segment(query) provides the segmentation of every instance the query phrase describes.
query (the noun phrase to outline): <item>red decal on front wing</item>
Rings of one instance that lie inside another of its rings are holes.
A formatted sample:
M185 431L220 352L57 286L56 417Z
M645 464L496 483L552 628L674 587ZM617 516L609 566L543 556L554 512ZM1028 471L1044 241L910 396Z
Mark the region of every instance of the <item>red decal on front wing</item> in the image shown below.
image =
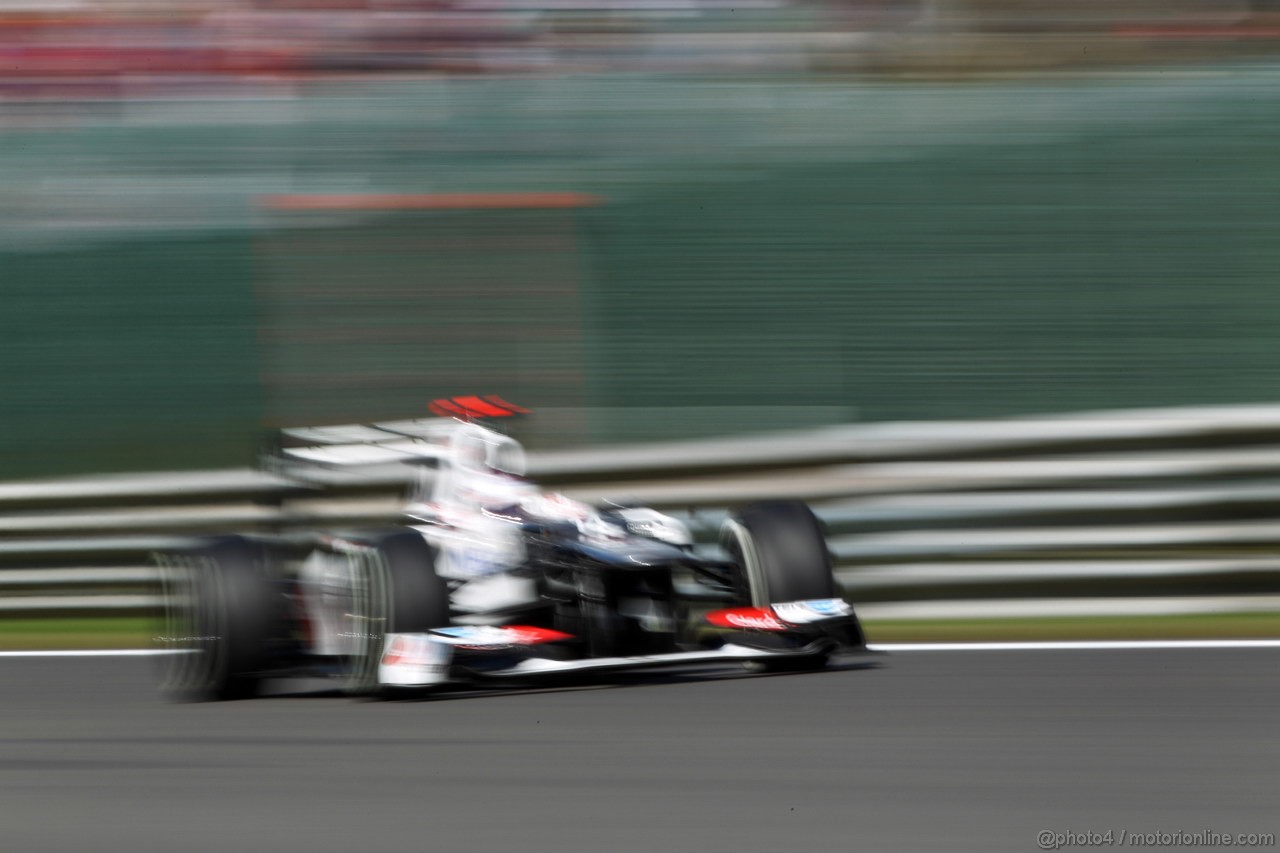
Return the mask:
M382 665L393 666L404 661L410 650L410 643L402 637L397 637L392 642L385 650L382 659Z
M516 646L528 646L571 639L572 635L550 629L531 626L516 625L512 626L458 626L436 629L432 632L437 641L460 649L477 650L504 649Z
M783 631L788 630L788 626L778 620L770 608L745 607L713 611L707 614L706 618L709 623L719 627L775 631Z
M555 630L529 626L506 626L504 630L510 634L512 643L518 645L530 645L572 639L572 635Z

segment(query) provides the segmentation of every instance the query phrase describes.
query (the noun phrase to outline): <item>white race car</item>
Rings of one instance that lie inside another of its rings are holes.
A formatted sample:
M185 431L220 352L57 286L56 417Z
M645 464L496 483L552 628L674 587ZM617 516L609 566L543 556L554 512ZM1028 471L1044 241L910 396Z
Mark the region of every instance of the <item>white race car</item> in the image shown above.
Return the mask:
M227 536L205 541L190 550L160 557L165 590L162 688L175 697L206 699L248 698L266 678L324 674L335 678L353 695L381 694L475 681L514 681L584 671L740 660L753 668L820 668L836 651L865 649L865 638L851 606L839 597L822 528L808 506L791 500L759 503L733 510L721 529L722 552L713 557L697 552L687 526L671 516L643 507L591 506L537 488L524 477L524 450L512 439L475 421L517 409L497 398L464 397L435 403L432 409L450 417L393 423L286 431L277 459L304 466L370 465L410 461L423 472L405 505L403 525L390 529L271 537Z

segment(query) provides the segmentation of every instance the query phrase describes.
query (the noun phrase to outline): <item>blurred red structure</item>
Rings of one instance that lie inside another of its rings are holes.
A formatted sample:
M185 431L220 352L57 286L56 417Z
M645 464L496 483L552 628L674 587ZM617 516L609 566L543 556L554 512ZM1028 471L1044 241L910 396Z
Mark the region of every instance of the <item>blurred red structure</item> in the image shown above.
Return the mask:
M353 2L349 0L264 0L260 2L189 4L132 4L100 1L53 6L33 3L28 7L9 5L0 10L0 79L12 93L18 83L40 91L76 80L104 81L135 76L214 76L293 75L342 71L411 70L488 70L476 50L487 45L529 42L537 34L529 15L486 10L469 11L445 2Z
M1161 62L1178 59L1169 44L1213 42L1207 57L1259 49L1280 36L1280 5L1274 0L1194 0L1172 5L1153 0L1030 3L1019 0L49 0L4 0L0 5L0 95L98 94L119 95L150 91L157 85L204 80L296 79L322 75L388 73L536 73L574 71L839 70L886 73L925 69L1038 67L1047 55L1059 56L1057 64ZM1207 59L1199 47L1184 58Z

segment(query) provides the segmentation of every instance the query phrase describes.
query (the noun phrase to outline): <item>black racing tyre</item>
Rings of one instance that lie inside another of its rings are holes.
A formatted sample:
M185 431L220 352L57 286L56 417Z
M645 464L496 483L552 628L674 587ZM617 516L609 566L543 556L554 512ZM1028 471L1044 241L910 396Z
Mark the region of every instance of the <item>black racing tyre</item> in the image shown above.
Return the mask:
M783 602L839 598L830 555L821 523L804 502L779 500L751 505L733 512L723 526L721 540L723 546L741 567L739 599L758 608ZM753 671L781 672L819 669L827 664L826 653L820 655L748 662L744 666Z
M250 698L257 693L262 673L269 666L270 644L282 623L283 604L275 583L276 572L269 550L261 544L241 537L228 537L190 551L156 556L162 592L162 620L158 636L161 692L180 701L228 700Z
M353 602L350 629L354 643L344 690L351 695L372 695L379 692L378 670L387 634L421 632L449 625L450 619L449 594L445 583L435 571L437 550L414 530L396 530L358 537L359 547L348 554L353 563Z
M587 655L594 658L613 657L623 653L624 620L616 611L616 603L611 603L604 578L597 572L581 572L578 581L579 602L578 606L581 617L581 634L585 640Z
M772 501L747 506L732 513L722 528L722 544L742 568L740 594L745 601L758 607L781 602L837 598L838 593L829 552L821 524L809 507L800 501Z
M556 630L564 632L577 639L576 650L588 657L611 657L620 654L620 641L622 630L622 619L610 606L604 581L599 572L581 570L575 573L571 584L560 583L559 593L573 596L557 602L554 608L553 625Z

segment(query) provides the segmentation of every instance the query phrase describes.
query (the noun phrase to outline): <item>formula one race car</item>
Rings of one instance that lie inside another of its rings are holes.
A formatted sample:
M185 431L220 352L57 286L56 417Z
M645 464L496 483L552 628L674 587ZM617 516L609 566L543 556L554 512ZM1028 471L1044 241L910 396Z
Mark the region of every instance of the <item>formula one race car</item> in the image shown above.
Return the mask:
M820 669L838 651L865 648L858 617L838 593L822 527L807 505L792 501L762 502L732 511L721 528L720 551L698 550L685 523L649 508L612 505L594 507L537 488L524 477L524 450L511 438L474 421L517 409L494 397L437 401L432 410L452 417L392 423L285 431L277 459L305 467L413 462L420 474L404 509L404 525L382 530L216 538L159 559L164 589L164 626L160 632L163 690L171 696L204 700L252 697L267 677L331 676L351 695L382 695L466 682L518 681L592 670L638 669L715 661L740 661L755 669Z

